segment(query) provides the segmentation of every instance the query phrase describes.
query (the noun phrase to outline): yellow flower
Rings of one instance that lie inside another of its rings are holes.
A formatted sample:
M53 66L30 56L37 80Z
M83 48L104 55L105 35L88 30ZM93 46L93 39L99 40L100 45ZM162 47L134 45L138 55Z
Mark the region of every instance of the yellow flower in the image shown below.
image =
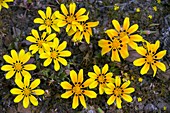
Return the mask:
M165 57L166 51L166 50L161 51L157 53L157 50L160 46L160 41L156 41L156 43L154 44L149 44L151 43L147 42L147 48L142 47L138 47L136 50L139 54L143 56L143 58L136 59L133 63L135 66L140 66L144 65L140 72L142 75L147 73L150 67L151 66L154 72L153 76L155 76L157 71L157 68L161 69L162 71L166 71L166 67L163 63L162 64L159 60L163 58L164 55Z
M137 98L138 102L141 102L142 100L143 99L139 97Z
M130 85L130 81L128 81L124 83L121 85L121 78L118 76L116 76L115 79L115 85L112 83L108 83L107 86L109 88L105 88L105 93L109 95L111 95L107 102L108 106L109 105L113 104L116 99L116 104L118 108L119 108L123 107L121 105L122 102L121 99L122 97L125 101L130 102L132 102L133 99L132 98L129 94L135 91L135 89L131 87L130 88L126 88Z
M45 43L50 45L51 44L50 40L51 42L56 36L56 34L54 33L51 34L46 37L47 33L45 32L44 31L40 38L38 31L34 29L32 29L32 31L31 31L33 36L29 36L25 39L33 43L29 48L30 52L31 50L33 55L34 54L38 51L39 53L40 54L44 52L45 50L44 46L42 45Z
M52 27L55 31L60 32L60 30L58 26L57 25L57 24L59 20L57 18L56 20L56 15L60 14L59 13L59 11L55 11L52 15L51 12L52 14L52 9L49 7L48 6L46 10L46 14L41 10L38 11L38 12L41 17L42 18L36 18L34 19L34 23L36 23L43 24L39 26L39 30L41 31L46 29L46 31L49 35L51 33L51 29Z
M60 27L65 27L63 26L67 25L66 30L67 33L71 28L75 31L77 30L77 26L80 31L84 30L83 29L82 26L77 22L80 22L88 20L88 15L83 15L86 11L86 9L84 8L82 8L75 13L76 8L76 4L75 3L71 3L69 6L69 13L68 11L64 4L61 4L60 9L61 7L61 10L64 15L60 14L60 13L55 16L59 19L59 21L57 25Z
M52 43L51 45L46 44L44 44L44 46L46 50L45 52L40 54L40 58L43 59L47 59L45 60L43 65L46 66L48 66L52 61L52 59L54 63L54 67L55 71L58 71L60 68L59 62L65 66L67 65L67 61L63 58L61 57L67 57L71 56L71 52L66 50L63 50L66 48L67 44L67 42L66 41L62 42L59 46L59 39L57 38L55 38ZM51 46L51 49L50 47Z
M95 21L97 22L81 22L81 24L83 28L83 29L81 32L80 30L74 31L72 28L68 33L69 37L70 36L74 34L72 41L75 42L81 42L83 37L84 37L87 43L89 44L90 42L90 36L92 36L92 27L96 27L99 23L99 21Z
M136 12L140 12L140 8L136 8Z
M10 64L11 65L5 65L1 67L1 70L5 71L9 71L6 74L6 79L10 79L15 73L15 79L21 79L23 75L25 77L31 78L31 76L29 72L27 71L34 70L36 69L36 65L32 64L25 64L29 61L30 57L30 53L29 52L25 53L26 52L22 49L21 51L20 49L19 55L15 50L11 50L11 56L7 55L4 55L3 57L6 62Z
M0 12L2 8L3 7L8 9L9 7L7 3L8 2L13 2L15 0L0 0Z
M23 104L24 108L27 108L28 107L30 102L35 106L39 105L38 104L38 100L32 95L42 95L44 94L44 90L40 89L35 89L40 83L40 79L38 79L34 80L30 85L30 79L28 77L24 77L24 81L23 83L21 79L16 79L15 82L19 88L14 88L10 90L11 93L15 95L19 95L15 97L14 102L17 103L19 103L23 98Z
M108 68L108 64L105 64L103 68L102 69L101 71L100 68L96 65L93 66L94 72L96 73L90 72L88 72L88 76L91 77L88 79L92 81L90 85L89 86L90 89L97 87L99 84L99 94L101 94L101 96L104 92L104 88L105 88L107 83L111 82L115 82L114 81L113 77L112 79L113 73L109 72L110 73L107 73L109 66Z
M114 8L115 11L119 9L119 6L116 4L115 3Z
M112 34L110 34L110 33L115 31L117 33L115 30L111 30L108 32L107 33L110 38L111 40L112 41L103 39L99 40L98 44L102 49L101 54L103 55L109 52L110 51L112 51L111 59L112 61L116 61L120 62L120 61L119 52L120 54L124 59L128 57L129 55L127 45L128 41L129 43L129 38L126 36L122 38L118 37L114 38L116 37L112 36Z
M66 99L73 95L74 94L72 106L73 109L77 108L79 104L79 99L80 101L80 102L86 109L86 104L84 96L85 95L91 98L96 98L97 94L93 91L88 90L84 89L84 88L88 87L91 82L90 80L86 80L83 84L83 69L81 69L78 74L73 70L70 71L70 77L73 84L74 85L72 85L66 81L62 82L61 84L62 88L68 90L60 96L63 98L67 98Z
M153 8L154 11L157 11L157 7L155 5Z
M148 18L151 19L152 19L152 15L148 15Z
M160 4L161 2L161 0L157 0L157 3Z
M141 82L143 81L143 78L139 77L141 78L138 78L138 81Z

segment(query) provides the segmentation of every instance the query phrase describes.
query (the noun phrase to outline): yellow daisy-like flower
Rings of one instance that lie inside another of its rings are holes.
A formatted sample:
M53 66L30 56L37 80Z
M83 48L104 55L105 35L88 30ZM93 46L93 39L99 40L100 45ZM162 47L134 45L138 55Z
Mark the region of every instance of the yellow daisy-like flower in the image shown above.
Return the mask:
M2 8L3 7L8 9L9 7L7 3L8 2L13 2L15 0L0 0L0 12Z
M51 45L52 42L49 41L52 41L56 36L56 34L54 33L51 34L46 37L47 33L45 32L44 31L40 38L38 31L34 29L32 29L32 32L31 30L33 36L29 36L25 39L33 43L29 48L30 51L32 51L32 54L35 54L38 50L39 54L44 53L45 49L43 45L44 43L47 44Z
M40 83L40 79L38 79L34 80L30 85L30 79L28 77L24 77L24 81L23 83L21 79L16 79L15 82L19 88L14 88L10 90L11 93L15 95L19 95L15 97L14 102L17 103L19 103L23 98L23 104L24 108L27 108L28 107L30 102L35 106L39 105L38 104L38 100L32 95L42 95L44 94L44 90L40 89L35 89Z
M147 42L147 48L142 47L138 47L136 50L139 54L143 56L143 58L136 59L133 63L135 66L140 66L144 65L141 70L140 72L142 75L147 73L150 67L151 66L154 72L153 76L155 76L157 71L157 68L161 69L162 71L166 71L166 67L165 64L161 63L159 60L163 58L164 55L165 57L166 51L166 50L161 51L157 53L157 50L160 46L160 41L156 41L156 43L154 44L149 44L151 43Z
M110 51L112 51L111 59L112 61L116 61L120 62L120 61L119 52L120 54L124 59L128 57L129 55L128 51L127 44L129 41L129 40L128 36L120 37L117 36L116 38L111 32L112 31L114 32L115 31L116 34L117 32L115 30L109 30L109 33L107 30L107 34L110 38L111 40L112 41L103 39L99 40L98 44L102 49L101 54L103 55L109 52Z
M92 82L89 86L90 89L93 88L97 87L99 84L99 94L101 94L101 96L104 92L104 88L105 88L107 83L111 82L115 82L114 81L113 77L112 79L113 73L109 72L110 73L107 73L109 66L108 68L108 64L105 64L103 68L102 69L101 71L100 68L96 65L93 66L94 72L96 73L90 72L88 72L88 76L91 78L89 78Z
M130 81L129 80L121 85L121 78L118 76L116 76L115 79L115 84L111 83L108 83L107 86L109 88L105 88L105 93L109 95L111 95L107 102L108 105L110 105L114 103L116 99L116 104L118 108L119 108L123 107L121 105L122 101L121 99L122 97L125 101L130 102L132 102L133 99L132 98L129 94L135 91L135 89L131 87L130 88L126 88L130 85Z
M137 32L138 26L139 25L135 24L130 27L130 22L128 17L127 17L124 19L123 26L122 28L117 20L112 20L112 23L114 27L116 30L112 29L107 30L106 33L111 35L113 36L117 36L123 38L121 37L128 36L130 40L128 43L129 46L134 49L139 46L137 44L136 42L141 42L143 39L143 37L137 34L133 34L136 30Z
M60 27L65 27L63 26L67 25L66 30L67 33L71 28L75 31L77 30L77 26L78 28L78 29L82 31L83 30L82 26L77 22L80 22L88 20L88 15L83 15L86 11L86 9L84 8L82 8L75 13L76 8L76 4L75 3L71 3L69 6L69 13L68 11L64 4L60 4L62 5L60 7L63 14L60 14L60 13L55 16L59 19L59 21L57 25Z
M25 64L29 61L30 57L30 53L29 52L25 53L26 52L22 49L21 51L20 49L19 55L15 50L11 50L11 56L7 55L4 55L3 57L6 62L10 64L11 65L5 65L1 67L1 70L6 71L8 71L5 76L7 80L8 79L10 79L15 73L15 78L18 79L22 79L22 76L29 78L31 78L31 76L29 72L27 71L34 70L36 69L36 65L32 64Z
M92 36L92 27L96 27L99 23L99 21L95 21L97 22L81 22L81 24L83 28L83 29L81 32L80 30L74 31L72 28L68 33L69 37L70 36L74 34L72 41L75 42L81 42L83 37L84 37L87 43L89 44L90 42L90 36Z
M63 50L66 48L67 44L67 43L66 41L62 42L59 46L59 39L57 38L56 37L51 45L50 45L44 44L46 51L45 53L40 54L40 58L43 59L47 59L45 60L43 65L46 66L48 66L52 61L52 59L54 63L54 67L55 71L58 71L60 68L59 62L65 66L67 65L67 61L63 58L61 57L67 57L71 56L71 52L67 50ZM51 46L51 49L50 47Z
M91 98L96 98L97 94L93 91L88 90L84 89L84 88L88 87L91 82L90 80L86 80L83 84L83 69L81 69L78 74L73 70L70 71L70 77L73 84L72 86L69 82L65 81L61 83L62 88L68 90L60 96L63 98L67 98L66 99L68 98L74 94L72 106L73 109L77 108L79 104L79 99L80 101L80 102L86 109L86 104L84 96L85 95Z
M38 18L34 19L34 23L36 23L43 24L39 26L39 30L41 31L46 29L46 31L49 35L51 33L51 29L52 27L55 31L60 32L60 30L58 26L57 27L58 20L56 16L57 15L59 14L59 11L55 11L52 15L52 9L49 7L48 6L46 10L46 14L41 10L38 11L38 12L41 17L42 18Z

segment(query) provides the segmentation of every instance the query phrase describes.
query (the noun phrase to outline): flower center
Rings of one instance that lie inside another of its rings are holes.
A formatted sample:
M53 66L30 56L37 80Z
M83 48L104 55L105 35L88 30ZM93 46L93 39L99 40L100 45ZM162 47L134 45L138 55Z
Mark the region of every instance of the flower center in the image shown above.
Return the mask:
M51 26L52 22L52 20L51 19L47 19L46 21L45 19L45 23L47 26Z
M28 96L30 95L31 91L29 88L26 88L23 90L25 95Z
M115 37L112 43L112 47L114 48L118 48L120 44L120 43Z
M44 42L43 40L38 40L38 46L41 47Z
M120 36L121 38L127 35L127 33L125 32L120 32Z
M67 23L73 23L71 22L75 21L75 17L73 16L67 16L67 20L66 18Z
M148 55L146 59L147 59L147 62L152 62L153 60L153 59L152 55Z
M104 81L104 76L102 75L98 77L98 81L101 83L105 82Z
M74 86L73 91L77 94L81 94L81 89L79 85L75 85L75 88Z
M118 88L115 88L114 93L116 96L120 96L122 93L122 89Z
M20 63L16 63L15 66L14 66L17 71L20 71L22 69L22 65Z
M56 58L58 55L59 54L55 51L53 51L52 53L51 51L51 56L52 58Z

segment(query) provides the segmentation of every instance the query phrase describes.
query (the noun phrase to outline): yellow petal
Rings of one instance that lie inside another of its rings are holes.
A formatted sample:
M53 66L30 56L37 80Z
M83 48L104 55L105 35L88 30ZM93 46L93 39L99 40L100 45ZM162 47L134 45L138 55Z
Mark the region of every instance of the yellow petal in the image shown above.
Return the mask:
M97 96L97 95L94 91L84 90L84 94L90 98L96 98Z
M37 39L39 38L39 34L37 30L33 29L31 31L33 36Z
M31 84L29 88L33 89L37 87L40 83L40 79L35 79Z
M63 58L59 57L58 60L59 62L65 66L67 65L67 61Z
M39 27L39 31L45 30L47 26L45 25L40 25Z
M66 17L68 13L67 9L64 4L61 4L60 7L62 12Z
M67 57L71 56L71 52L66 50L65 51L61 51L59 56L66 57Z
M49 35L51 32L51 27L49 26L47 28L46 26L46 31Z
M77 83L77 73L73 70L71 70L70 73L70 77L73 83L73 84Z
M116 99L114 95L113 95L107 100L107 104L110 105L114 103L115 99Z
M88 16L85 15L77 17L77 21L85 21L89 19Z
M22 92L22 90L17 88L14 88L9 91L13 94L21 94Z
M16 72L15 79L22 79L22 77L20 72Z
M6 73L5 77L6 79L10 79L15 73L15 71L11 70L10 71Z
M1 68L1 70L5 71L9 71L13 69L12 66L13 65L3 65Z
M59 50L59 52L64 50L66 48L67 44L67 43L68 42L64 41L58 46L57 50Z
M116 98L116 104L119 109L122 108L121 104L122 102L120 98Z
M24 87L24 85L22 81L20 80L22 79L15 79L15 82L19 88L23 89Z
M77 82L80 83L78 82L82 83L83 81L83 69L80 69L79 74L78 72L78 76L77 80L78 78Z
M23 58L25 54L25 52L22 48L19 53L19 58L21 62L24 58Z
M78 10L76 14L75 13L76 17L78 17L82 15L86 12L86 9L84 8L80 8L80 10Z
M12 64L16 61L14 60L8 55L4 55L3 58L7 63L8 63Z
M125 90L124 88L124 93L127 94L129 94L135 91L135 89L133 88L126 88Z
M55 15L58 19L65 20L65 16L59 13Z
M70 97L70 95L71 97L73 93L71 92L73 91L67 91L61 95L62 98L66 98L66 99Z
M46 19L46 15L45 14L42 10L38 10L38 12L42 19L45 20Z
M54 60L54 67L55 71L58 71L60 68L59 62L56 60Z
M162 50L164 51L161 51L155 55L154 54L154 59L162 59L166 54L167 50Z
M132 49L136 49L138 47L137 43L136 43L132 41L131 40L128 44Z
M98 82L97 81L93 81L89 86L90 89L96 88L98 84Z
M110 46L105 46L107 47L102 47L101 55L103 56L105 54L109 52L110 52L111 48L108 47Z
M99 84L99 93L101 96L104 92L104 84Z
M130 40L128 36L126 35L123 37L119 39L122 41L122 44L125 44L129 42Z
M19 60L24 64L29 61L29 60L31 56L29 52L27 52L23 57L23 58Z
M6 8L8 9L9 7L7 3L2 1L3 3L1 5Z
M133 34L135 35L130 35L130 40L134 41L139 42L143 40L143 37L137 34Z
M97 22L89 22L87 23L88 27L96 27L99 23L99 21L95 21Z
M80 86L85 86L82 88L89 87L89 85L95 80L93 79L88 79Z
M58 27L63 27L68 23L65 21L59 21L57 24Z
M47 18L51 18L51 15L52 11L50 7L47 7L46 10L46 16Z
M164 63L157 61L155 64L158 68L165 72L166 71L166 67Z
M137 47L136 50L140 55L145 56L147 52L146 49L145 49L142 47Z
M11 55L14 61L18 61L19 60L18 55L18 54L15 50L11 50Z
M32 91L34 95L43 95L45 93L44 90L40 89L36 89Z
M158 39L154 45L153 51L156 53L157 50L160 46L160 41Z
M56 47L58 47L59 43L59 39L58 38L54 38L53 42L54 46L53 44L54 49Z
M116 48L116 51L112 50L111 62L112 61L116 61L120 62L120 58L117 50Z
M117 31L113 29L108 29L110 30L106 30L105 34L106 32L107 34L112 41L112 39L113 37L118 36L118 32Z
M41 53L43 54L40 54L39 58L44 59L49 58L47 57L51 57L46 53Z
M153 77L156 75L157 69L156 65L152 65L151 63L151 66L154 72Z
M86 42L89 44L90 42L90 34L86 31L87 32L83 33L85 37Z
M78 96L75 96L74 94L72 106L73 109L77 108L78 104L79 106Z
M121 84L121 80L119 76L116 76L115 79L115 84L116 86L120 86Z
M67 31L68 36L72 36L76 31L75 32L72 28L71 31L70 29L68 33Z
M131 96L126 94L124 94L121 96L125 101L129 102L133 102L131 101L133 100Z
M97 77L96 73L90 72L88 72L88 76L91 78L92 78L96 79Z
M14 100L15 103L17 103L21 101L23 99L24 95L23 94L19 94L21 95L16 96Z
M58 24L50 26L57 32L60 32L60 28L56 25Z
M34 24L35 23L43 24L44 22L44 20L40 18L35 18L34 20Z
M29 48L30 52L32 49L32 54L35 54L39 49L37 45L35 44L36 45L31 45Z
M128 29L128 33L131 34L135 32L136 30L137 32L138 26L139 25L135 24L133 25Z
M36 39L32 36L28 36L27 38L26 36L26 40L27 40L33 43L36 43Z
M51 58L47 58L44 62L43 65L45 66L49 66L47 65L51 64L52 60Z
M23 102L24 109L25 107L26 109L29 105L29 97L27 96L25 96Z
M112 23L115 28L117 31L118 32L120 32L120 25L118 21L116 20L112 20Z
M108 95L113 94L113 90L112 90L108 88L104 88L106 94Z
M76 8L76 4L75 3L71 3L69 7L70 15L74 15L75 10Z
M24 69L27 70L35 70L36 69L36 65L32 64L26 64L25 66L24 64Z
M29 95L30 101L34 106L38 106L38 102L36 98L32 95L30 97Z
M124 57L124 59L128 57L129 55L128 49L126 44L122 46L124 47L121 48L121 50L119 50L120 54L122 57L123 59Z
M138 58L140 59L136 59L133 63L133 65L137 66L141 66L146 62L145 59L146 58Z
M103 39L102 39L98 41L98 45L101 47L105 47L107 44L109 46L111 43L111 41ZM109 43L110 43L110 44L109 45Z
M69 31L71 27L71 24L68 24L66 28L66 32L70 32ZM75 30L73 29L73 31L77 31Z
M60 85L61 85L63 89L72 89L72 85L66 81L62 82L61 83Z
M112 90L116 87L115 86L113 83L109 83L105 85Z
M93 69L96 74L96 75L100 75L101 73L101 72L100 68L96 65L95 66L94 64Z
M27 87L29 87L30 83L30 78L27 78L25 75L24 80L24 85Z
M84 108L86 108L86 104L85 99L83 95L79 96L80 101Z
M106 74L108 70L109 67L108 64L105 64L103 68L102 69L102 74Z
M23 70L21 72L25 79L25 77L26 77L30 79L31 78L31 74L27 71Z
M146 63L145 64L142 68L140 72L142 75L147 73L150 67L150 64Z
M127 81L126 82L122 84L121 88L125 89L126 88L130 85L130 81L129 80Z
M52 40L56 37L56 33L53 33L49 35L46 39L47 41L51 41Z
M129 18L127 16L124 20L123 25L123 29L127 31L129 27L130 23Z

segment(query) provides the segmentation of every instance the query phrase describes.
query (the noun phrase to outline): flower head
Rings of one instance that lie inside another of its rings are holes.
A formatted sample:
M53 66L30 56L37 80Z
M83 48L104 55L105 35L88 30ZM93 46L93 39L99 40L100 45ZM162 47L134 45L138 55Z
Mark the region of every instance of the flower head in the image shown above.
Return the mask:
M121 105L122 101L121 99L122 97L125 101L130 102L132 102L133 99L132 98L129 94L135 91L135 89L131 87L130 88L126 88L130 85L130 81L128 81L124 83L121 85L121 78L118 76L116 76L115 79L115 84L111 83L108 83L107 86L109 88L105 88L105 93L109 95L111 95L107 102L108 105L110 105L114 103L116 99L116 104L118 108L119 108L123 107Z
M157 53L157 50L160 46L160 41L156 41L156 43L154 44L150 44L148 41L147 44L146 48L142 47L138 47L136 50L139 54L143 56L143 58L136 59L133 63L135 66L140 66L144 65L141 70L140 72L142 75L147 73L150 67L151 66L154 72L153 76L155 76L157 71L157 68L161 69L162 71L166 71L166 67L163 63L162 64L159 60L163 58L164 55L165 57L166 51L166 50L161 51Z
M15 0L0 0L0 12L2 8L3 7L8 9L9 7L7 3L8 2L13 2Z
M60 4L62 5L60 7L63 14L60 14L60 13L55 16L59 19L59 21L57 25L60 27L64 27L63 26L67 25L66 30L67 33L71 28L75 31L77 30L77 26L78 28L78 29L82 31L83 30L82 26L77 22L80 22L88 20L88 15L83 15L86 11L86 9L84 8L82 8L75 13L76 8L76 4L75 3L71 3L69 6L69 13L68 11L64 4Z
M26 52L22 49L21 51L20 49L19 55L15 50L11 50L11 56L7 55L4 55L3 57L6 62L10 64L6 65L5 65L1 67L1 70L5 71L9 71L6 74L6 79L10 79L14 74L15 76L16 79L21 79L23 75L25 78L27 75L27 78L31 78L31 76L29 72L27 71L34 70L36 69L36 65L32 64L25 64L29 61L30 57L30 53L29 52L25 53Z
M34 54L38 51L39 53L40 54L44 52L45 50L44 45L43 47L44 42L45 44L49 44L50 46L51 42L49 41L52 41L56 36L56 34L54 33L51 34L46 37L47 33L45 32L44 31L40 38L38 31L34 29L32 29L32 31L31 31L33 36L29 36L25 39L33 43L29 48L30 52L31 50L33 55Z
M97 22L81 22L81 24L83 29L81 32L80 30L74 31L72 28L68 33L69 37L70 36L74 34L72 41L75 42L81 42L83 37L84 37L87 43L89 44L90 42L90 36L92 36L92 27L96 27L99 23L99 21L95 21Z
M74 85L72 85L66 81L62 82L61 84L62 88L68 90L60 96L63 98L68 98L74 94L72 106L73 109L77 108L79 104L79 101L80 99L80 103L86 108L86 104L84 96L85 95L91 98L96 98L97 94L93 91L88 90L84 89L84 88L88 87L91 81L90 80L86 80L83 84L83 69L81 69L78 74L73 70L70 71L70 77L73 84Z
M57 38L55 38L52 43L51 45L45 44L44 45L46 50L45 52L40 54L40 58L42 59L46 59L44 62L44 66L48 66L53 60L54 64L54 68L57 72L60 68L59 62L65 66L67 65L67 61L63 58L61 57L67 57L71 56L71 52L67 50L63 50L66 48L67 44L67 42L66 41L62 42L59 46L59 39Z
M14 88L10 90L11 93L15 95L19 95L15 97L14 102L17 103L19 103L23 98L23 104L24 108L27 108L28 107L30 102L35 106L39 105L38 104L38 100L32 95L42 95L44 94L44 90L40 89L35 89L40 83L40 79L38 79L34 80L30 85L30 78L26 77L24 77L24 81L23 83L21 79L16 79L15 82L19 88Z
M90 85L89 84L89 88L94 88L98 86L99 84L99 94L103 94L104 92L104 88L105 88L107 83L111 82L115 82L114 81L113 77L112 79L113 73L109 72L110 73L107 73L109 66L108 68L108 64L105 64L103 68L102 69L102 70L96 65L93 66L94 72L88 72L88 76L91 78L88 78L92 81Z
M57 14L59 14L59 11L56 11L52 14L51 15L52 11L51 7L47 7L46 11L46 15L42 10L39 10L38 12L41 17L42 18L36 18L34 19L34 23L36 23L43 24L39 26L39 30L41 31L46 29L46 31L49 35L50 34L52 30L51 29L52 27L55 31L60 32L60 30L58 26L57 27L58 19L56 17Z

